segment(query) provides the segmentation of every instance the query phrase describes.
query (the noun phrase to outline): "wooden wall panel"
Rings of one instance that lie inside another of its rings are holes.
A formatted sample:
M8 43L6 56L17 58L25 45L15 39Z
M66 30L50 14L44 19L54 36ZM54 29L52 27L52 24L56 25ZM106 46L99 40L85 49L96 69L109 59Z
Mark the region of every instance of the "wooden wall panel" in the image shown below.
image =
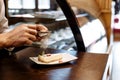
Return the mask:
M108 44L110 42L111 28L111 6L112 0L67 0L71 6L74 6L78 8L78 9L82 9L89 13L96 18L99 18L100 20L103 24L106 31L106 33L108 40Z
M96 0L96 1L100 8L103 12L106 11L108 11L109 13L111 6L111 0Z

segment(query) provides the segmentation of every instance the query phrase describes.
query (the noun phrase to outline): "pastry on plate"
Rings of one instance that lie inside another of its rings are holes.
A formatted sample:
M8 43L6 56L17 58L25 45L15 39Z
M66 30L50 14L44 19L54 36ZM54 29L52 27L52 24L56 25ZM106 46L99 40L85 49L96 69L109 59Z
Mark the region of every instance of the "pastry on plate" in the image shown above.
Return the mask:
M62 54L44 54L42 55L38 55L38 61L44 62L47 63L51 62L58 61L62 59Z

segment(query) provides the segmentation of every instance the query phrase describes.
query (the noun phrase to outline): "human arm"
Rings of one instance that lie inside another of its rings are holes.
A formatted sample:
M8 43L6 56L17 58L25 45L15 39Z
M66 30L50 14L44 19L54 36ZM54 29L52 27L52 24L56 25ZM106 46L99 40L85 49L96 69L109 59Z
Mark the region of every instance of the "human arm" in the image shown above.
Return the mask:
M14 47L21 46L25 44L32 44L33 41L36 41L37 36L35 35L37 35L37 31L40 30L46 31L47 29L45 26L41 25L35 25L37 24L33 25L23 24L15 27L14 29L8 32L6 32L6 31L8 27L8 22L5 16L5 13L3 0L0 0L0 48L5 48Z
M37 40L37 34L38 30L41 31L48 31L48 30L45 26L41 25L33 25L27 24L24 24L20 25L16 27L12 30L8 32L0 34L0 45L1 49L3 47L15 47L25 45L29 45L33 43L33 42Z

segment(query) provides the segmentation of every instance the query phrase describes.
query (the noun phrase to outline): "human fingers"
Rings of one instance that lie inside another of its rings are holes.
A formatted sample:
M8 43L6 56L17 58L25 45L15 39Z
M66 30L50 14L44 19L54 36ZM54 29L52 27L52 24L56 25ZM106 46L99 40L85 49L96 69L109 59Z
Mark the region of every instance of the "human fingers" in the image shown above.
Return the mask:
M37 28L35 24L27 24L27 28L28 27L32 29L37 29Z
M27 32L33 35L37 35L37 33L38 33L36 29L34 29L28 28Z
M43 32L49 31L48 30L48 28L41 24L36 24L37 30Z
M34 42L33 41L29 39L24 37L24 38L21 39L16 41L12 44L14 47L19 46L26 45L30 45Z
M28 33L27 33L23 36L30 40L35 41L37 39L36 36Z
M21 28L23 28L23 31L27 32L34 35L37 35L36 25L30 24L25 24L21 25Z
M29 39L26 39L24 44L27 45L29 45L33 43L33 41Z

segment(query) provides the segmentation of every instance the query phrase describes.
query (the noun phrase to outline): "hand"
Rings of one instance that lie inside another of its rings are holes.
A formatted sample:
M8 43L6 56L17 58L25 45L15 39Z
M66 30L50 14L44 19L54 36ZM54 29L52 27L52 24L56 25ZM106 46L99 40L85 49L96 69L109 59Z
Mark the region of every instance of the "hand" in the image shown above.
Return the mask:
M3 34L4 42L4 46L7 47L14 47L21 46L26 44L29 45L33 43L33 41L36 41L37 39L36 35L37 37L37 32L38 30L43 31L47 31L48 30L45 26L41 25L32 25L28 24L30 25L26 24L21 24L23 25L20 25L15 28L11 31Z
M36 24L37 30L38 31L45 32L49 31L48 30L45 26L40 24Z
M40 31L40 32L48 32L48 29L44 25L38 24L36 26L37 27L37 31L39 32ZM41 41L41 39L45 39L47 36L40 37L38 34L37 37L36 41ZM39 33L38 33L39 34Z

